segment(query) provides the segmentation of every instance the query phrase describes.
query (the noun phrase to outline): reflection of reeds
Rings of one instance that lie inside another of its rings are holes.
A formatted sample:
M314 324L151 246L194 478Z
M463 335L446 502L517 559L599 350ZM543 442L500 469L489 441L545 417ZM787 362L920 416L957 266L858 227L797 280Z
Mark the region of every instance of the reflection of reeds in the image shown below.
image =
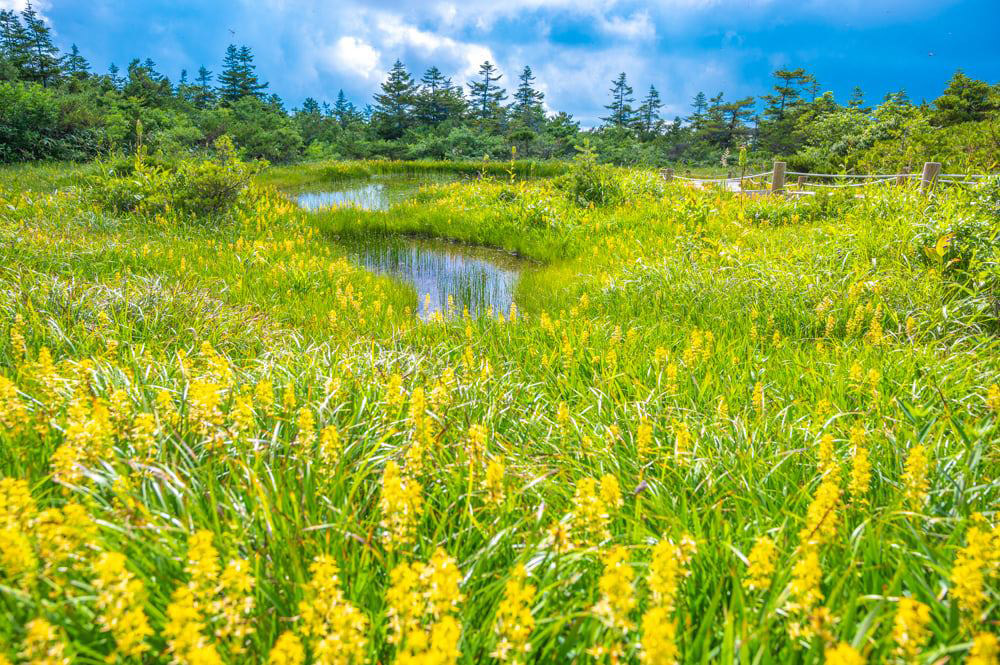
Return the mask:
M314 186L300 189L293 194L296 202L301 208L310 211L339 207L354 207L366 210L384 210L413 196L421 187L434 184L442 184L454 181L455 177L449 174L431 173L417 177L410 175L374 175L370 178L347 180L337 182L335 187L328 186L321 188Z
M467 248L453 243L403 239L387 236L367 239L353 246L351 254L360 265L373 272L386 273L399 277L413 284L418 296L420 315L425 318L435 311L447 312L449 296L453 299L457 313L467 308L472 315L482 314L491 308L498 313L509 311L519 273L525 262L518 260L506 253L482 248ZM428 312L425 297L430 294L430 307Z

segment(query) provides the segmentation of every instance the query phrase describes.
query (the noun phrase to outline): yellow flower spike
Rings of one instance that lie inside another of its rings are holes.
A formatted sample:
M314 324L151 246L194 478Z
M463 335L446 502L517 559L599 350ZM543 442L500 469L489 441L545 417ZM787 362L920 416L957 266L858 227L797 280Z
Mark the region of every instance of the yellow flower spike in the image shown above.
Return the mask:
M95 577L93 585L97 595L96 605L99 612L97 622L102 631L110 632L115 640L119 657L130 659L138 659L150 648L146 641L153 633L143 609L147 597L143 583L127 570L125 556L117 552L106 552L100 556L94 566Z
M680 654L676 641L677 626L676 621L671 618L671 609L665 606L653 606L643 615L641 624L642 632L640 647L640 660L645 665L675 665L678 661Z
M25 634L19 658L30 665L69 665L73 661L67 653L67 646L58 629L46 620L41 618L37 618L25 624Z
M268 665L304 665L305 659L305 651L300 639L292 631L285 631L280 635L269 653L268 660Z
M911 510L917 511L921 510L927 499L929 484L928 472L929 462L925 446L917 444L910 450L905 463L903 477L902 477L905 498Z
M892 636L896 646L895 653L903 661L907 663L917 663L924 647L931 635L928 627L931 618L930 609L927 605L908 597L902 597L899 601L897 610L893 622Z
M494 622L494 632L497 639L495 649L491 656L503 662L508 662L512 665L525 665L531 649L530 637L535 625L531 609L537 587L526 582L527 573L523 565L516 565L506 583L504 596L499 605Z
M382 539L389 552L415 543L417 522L423 510L422 486L414 479L404 476L396 462L388 461L383 472L380 506L382 514L380 525L383 530Z
M846 643L842 642L837 645L826 649L824 655L825 665L865 665L865 660L858 651Z
M628 560L628 552L622 545L616 545L609 549L603 556L604 571L597 584L601 595L593 610L596 615L609 627L625 634L635 629L635 625L629 616L637 604L634 583L635 574Z
M995 635L984 632L980 632L975 635L966 661L966 665L997 665L1000 661L1000 641Z
M765 591L770 588L775 568L775 563L777 556L777 546L768 536L763 536L757 539L748 556L748 570L743 582L743 586L752 591Z

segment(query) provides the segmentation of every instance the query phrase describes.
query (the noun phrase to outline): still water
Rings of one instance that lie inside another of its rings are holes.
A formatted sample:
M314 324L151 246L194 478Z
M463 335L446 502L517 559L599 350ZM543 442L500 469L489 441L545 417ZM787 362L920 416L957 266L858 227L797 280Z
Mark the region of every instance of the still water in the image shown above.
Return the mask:
M397 236L374 236L361 239L345 240L350 260L372 272L393 276L412 284L418 296L417 315L426 320L438 312L447 317L461 315L466 309L473 316L503 313L507 316L514 301L514 289L520 274L530 263L501 250L460 244L438 239L419 239ZM412 176L397 175L338 181L292 194L298 205L309 212L332 207L352 206L367 210L384 210L413 196L423 186L454 181L454 177L448 174L423 174Z
M325 208L351 206L367 210L384 210L413 196L423 186L452 182L456 178L448 174L423 174L421 175L398 175L374 176L370 178L343 180L318 186L314 185L294 193L293 198L300 207L308 211L317 211Z
M506 317L514 300L514 291L519 275L530 263L504 251L458 244L436 239L418 239L389 236L356 241L349 245L349 256L357 264L373 272L390 275L408 282L414 286L418 297L418 315L426 320L438 312L445 316L461 315L466 308L472 316L503 312Z

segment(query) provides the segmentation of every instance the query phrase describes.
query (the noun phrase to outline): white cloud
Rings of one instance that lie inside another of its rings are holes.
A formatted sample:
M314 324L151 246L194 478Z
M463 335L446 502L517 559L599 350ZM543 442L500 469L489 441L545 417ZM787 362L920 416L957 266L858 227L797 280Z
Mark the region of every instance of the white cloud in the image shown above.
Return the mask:
M496 61L490 49L480 44L459 41L446 36L420 29L403 21L398 15L381 13L376 21L376 28L380 42L384 48L393 50L402 57L402 51L409 50L422 59L437 62L440 68L456 77L467 78L474 76L481 63L486 60Z
M354 36L342 36L331 46L325 47L324 52L326 64L346 73L354 75L365 80L380 78L379 66L380 52L370 44Z
M0 9L5 10L13 10L19 12L25 9L26 5L28 4L28 0L0 0ZM50 6L49 0L34 0L31 4L38 14L45 18L44 13Z
M617 37L632 40L648 40L654 38L656 33L655 26L648 12L638 12L628 17L616 16L603 16L598 17L600 29L604 32Z

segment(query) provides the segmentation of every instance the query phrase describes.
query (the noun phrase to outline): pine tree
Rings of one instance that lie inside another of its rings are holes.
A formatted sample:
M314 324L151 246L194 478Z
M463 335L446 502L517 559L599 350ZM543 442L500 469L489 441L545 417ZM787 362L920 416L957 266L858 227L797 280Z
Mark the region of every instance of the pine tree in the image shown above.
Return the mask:
M418 123L427 126L437 126L448 119L452 104L450 103L453 96L451 80L443 75L437 67L433 66L426 70L420 81L421 85L415 99L415 115Z
M692 127L696 130L700 129L704 121L708 105L707 97L704 92L699 91L693 99L691 104L692 108L692 115L687 118Z
M502 77L497 68L487 60L481 65L478 73L482 80L469 82L470 104L475 118L481 123L493 122L498 123L502 122L503 107L501 105L507 98L506 90L497 85Z
M660 132L662 124L660 113L660 109L664 107L659 94L654 85L650 85L649 91L639 106L637 117L637 127L644 138L649 138Z
M199 67L192 97L192 101L197 108L204 109L212 107L216 101L216 97L215 92L211 84L213 76L212 72L203 65Z
M128 64L126 81L122 87L122 93L127 97L133 97L149 105L159 105L173 96L173 89L168 79L155 71L155 63L149 59L141 63L138 59L134 59Z
M611 104L605 106L610 112L608 116L601 118L606 124L617 127L625 127L630 125L633 117L634 111L631 105L634 101L632 87L628 85L625 72L621 72L617 79L612 82L613 86L610 90L612 99Z
M24 78L28 59L27 43L27 35L18 17L13 10L0 10L0 62L3 66L0 70L0 80L16 80Z
M933 114L933 121L937 126L945 127L961 123L981 121L987 117L988 112L997 110L997 103L991 100L991 85L985 82L973 79L965 74L959 68L950 79L946 88L941 96L936 99L934 103L936 110Z
M307 97L304 101L300 113L317 116L321 114L320 106L317 100L311 97Z
M10 10L0 10L0 81L17 80L20 76L20 68L12 60L17 50L15 45L19 42L18 31L20 25L14 12Z
M851 98L848 102L848 107L856 109L864 109L864 93L860 86L855 86L852 92Z
M379 133L383 138L392 140L401 138L405 131L410 125L412 121L412 113L417 91L417 87L411 75L400 60L396 60L386 79L381 85L381 93L375 95L375 107L373 111L373 120L378 126Z
M740 140L746 136L747 132L745 121L752 117L754 113L753 108L755 101L753 97L749 97L720 105L720 110L725 120L725 137L722 147L737 148Z
M813 77L807 73L803 67L791 70L785 69L776 70L772 75L779 81L774 86L775 94L763 96L769 105L763 112L767 115L778 120L783 119L787 108L795 105L801 101L799 87L813 81Z
M21 15L21 21L23 25L24 39L23 46L25 59L23 79L39 82L46 87L58 80L62 72L58 50L52 42L50 29L28 1Z
M244 45L237 48L235 44L230 44L227 49L223 65L223 71L218 78L220 84L219 95L224 102L234 102L244 97L252 96L262 100L269 84L258 79L252 51L248 46Z
M526 65L519 76L519 85L514 94L512 108L515 118L524 125L538 131L544 122L545 117L542 105L544 94L534 88L535 77L530 67Z
M120 73L120 69L116 64L112 62L109 67L108 72L108 78L113 88L120 90L124 83Z
M350 124L360 119L360 116L354 104L347 99L342 88L338 93L336 101L332 110L332 115L335 120L340 126L345 128Z
M70 52L64 56L62 65L64 70L72 77L76 79L86 78L89 72L90 66L86 59L80 53L78 48L75 43L71 45Z

